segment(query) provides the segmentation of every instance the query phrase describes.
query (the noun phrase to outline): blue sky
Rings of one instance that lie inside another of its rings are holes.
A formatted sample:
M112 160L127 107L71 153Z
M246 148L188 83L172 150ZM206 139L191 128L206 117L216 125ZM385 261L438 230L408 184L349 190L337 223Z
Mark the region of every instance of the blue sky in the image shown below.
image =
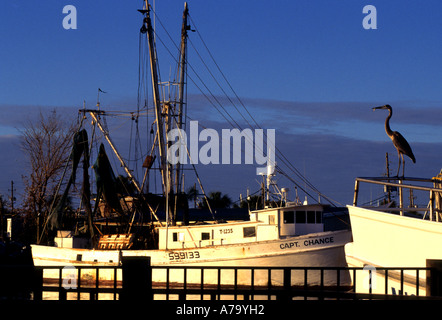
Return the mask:
M390 103L395 111L391 126L402 133L423 154L416 154L417 164L406 164L411 174L428 176L440 170L439 158L442 139L440 128L442 93L442 64L440 60L442 53L442 2L434 0L420 1L317 0L307 1L233 1L189 0L190 16L199 32L235 91L264 128L277 128L277 136L295 165L322 189L346 202L351 198L353 179L359 175L380 175L385 152L390 152L396 162L396 154L382 127L386 115L383 111L372 112L371 107ZM136 10L142 7L142 1L28 0L0 0L0 108L5 116L0 119L0 139L10 148L17 147L16 134L24 119L42 108L57 107L76 117L75 111L86 101L87 107L95 107L98 86L109 93L101 96L103 108L116 110L135 107L137 94L138 68L138 31L141 25L141 15ZM179 40L183 1L163 1L155 0L155 11L175 41ZM200 116L214 126L221 126L223 119L200 95L199 90L189 82L189 116ZM369 4L377 8L377 30L366 30L362 27L363 7ZM64 6L70 4L77 8L77 30L65 30L62 26ZM167 80L174 61L158 43L162 80ZM222 94L205 72L194 50L189 48L189 63L205 77L216 95ZM0 178L0 193L6 193L11 179L20 180L22 170L18 167ZM229 179L222 183L225 192L236 198L240 188L228 191ZM344 174L346 181L343 186L332 183L340 174ZM196 33L190 33L190 41L197 46L201 44ZM354 153L358 154L363 167L348 165L356 159ZM3 155L1 166L9 168L11 159ZM169 37L158 27L159 36L170 45ZM243 189L247 188L248 180L255 180L254 175L245 175ZM377 155L376 161L366 155L366 146L373 148L367 153ZM327 155L327 146L333 146ZM206 180L212 180L208 172Z
M189 4L191 16L223 70L241 96L292 101L353 101L416 100L439 101L442 94L436 85L442 76L442 71L437 62L442 50L440 39L442 24L439 15L442 5L439 1L356 1L352 0L318 1L216 1L190 0ZM143 1L73 1L47 0L42 2L1 0L0 7L2 48L0 58L2 69L2 103L56 105L73 105L86 100L94 100L97 83L107 88L117 99L131 97L136 89L137 74L138 36L140 17L136 11ZM180 0L155 2L157 13L173 37L178 38L183 4ZM378 30L362 29L363 8L368 3L377 7ZM77 7L78 30L64 30L62 9L68 3ZM162 63L167 74L170 63Z

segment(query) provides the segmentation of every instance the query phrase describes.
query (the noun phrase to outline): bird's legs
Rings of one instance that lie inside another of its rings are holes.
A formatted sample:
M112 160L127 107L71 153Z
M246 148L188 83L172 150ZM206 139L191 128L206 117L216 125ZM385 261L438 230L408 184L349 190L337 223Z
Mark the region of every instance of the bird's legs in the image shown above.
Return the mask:
M399 173L401 165L401 154L398 150L398 166L397 173L396 177L399 177Z
M403 165L402 164L403 171L403 175L402 176L404 179L405 164L405 160L403 154L401 154L402 161Z

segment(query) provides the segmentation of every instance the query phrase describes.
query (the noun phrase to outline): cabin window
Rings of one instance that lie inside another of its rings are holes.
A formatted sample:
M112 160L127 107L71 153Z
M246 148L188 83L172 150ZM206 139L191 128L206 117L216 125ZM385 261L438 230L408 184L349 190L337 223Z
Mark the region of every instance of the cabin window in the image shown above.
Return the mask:
M210 233L208 232L202 232L201 235L201 240L210 240Z
M294 222L294 211L285 211L284 214L284 224L293 224Z
M306 212L304 211L297 211L296 214L296 223L306 223Z
M175 242L180 241L184 241L184 233L182 233L174 232L173 235L173 241Z
M77 254L76 259L76 261L82 261L82 254Z
M316 211L316 223L322 223L322 211Z
M307 211L307 223L312 224L316 223L315 222L315 211Z
M244 238L251 237L255 237L256 235L256 231L255 227L244 227L243 230L243 234Z

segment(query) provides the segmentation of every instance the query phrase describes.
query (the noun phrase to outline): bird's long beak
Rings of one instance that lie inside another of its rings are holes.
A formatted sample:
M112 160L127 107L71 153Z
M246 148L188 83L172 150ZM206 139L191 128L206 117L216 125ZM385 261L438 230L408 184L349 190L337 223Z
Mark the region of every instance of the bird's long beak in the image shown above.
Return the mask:
M387 109L386 105L382 106L372 108L373 112L374 111L377 109Z

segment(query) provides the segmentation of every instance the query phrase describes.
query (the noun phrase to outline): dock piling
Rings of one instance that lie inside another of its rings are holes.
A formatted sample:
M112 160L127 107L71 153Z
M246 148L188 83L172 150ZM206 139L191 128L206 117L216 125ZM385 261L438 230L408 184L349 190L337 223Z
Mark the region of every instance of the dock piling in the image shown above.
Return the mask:
M123 282L122 291L120 299L123 300L142 300L149 301L153 299L152 290L152 273L150 257L122 257L122 270Z
M426 259L426 267L429 268L426 272L427 281L426 282L426 288L427 296L435 297L442 296L442 260Z

